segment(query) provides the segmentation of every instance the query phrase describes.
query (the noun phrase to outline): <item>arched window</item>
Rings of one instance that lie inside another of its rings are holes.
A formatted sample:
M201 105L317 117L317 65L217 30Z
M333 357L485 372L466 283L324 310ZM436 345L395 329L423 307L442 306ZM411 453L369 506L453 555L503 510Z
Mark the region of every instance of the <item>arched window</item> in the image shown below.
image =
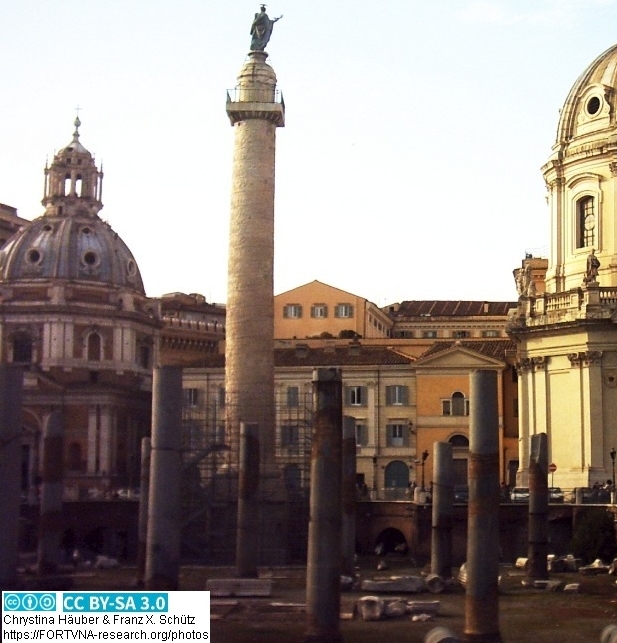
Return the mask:
M442 414L445 416L465 416L469 415L469 400L465 398L464 394L457 391L452 394L451 398L442 401Z
M459 392L455 392L452 396L452 415L457 416L461 416L466 415L465 410L465 398L463 394Z
M465 448L469 448L469 441L467 437L463 435L458 434L451 437L448 441L453 447Z
M577 232L577 248L596 247L596 222L595 201L592 196L584 196L576 202Z
M32 363L33 350L32 339L27 333L18 333L13 339L12 345L13 353L13 363Z
M409 468L403 461L392 461L386 466L385 473L385 486L388 488L394 487L401 488L407 488L409 484Z
M87 359L90 361L100 361L102 358L101 352L102 346L101 336L98 333L94 332L88 335L87 342Z

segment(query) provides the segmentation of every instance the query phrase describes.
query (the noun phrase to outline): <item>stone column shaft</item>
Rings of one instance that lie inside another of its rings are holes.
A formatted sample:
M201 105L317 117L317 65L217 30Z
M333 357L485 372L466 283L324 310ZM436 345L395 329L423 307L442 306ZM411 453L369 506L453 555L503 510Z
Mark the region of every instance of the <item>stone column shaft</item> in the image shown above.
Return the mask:
M465 619L465 640L474 643L500 643L498 587L499 565L499 430L497 372L492 370L478 370L470 374L470 440L468 534L467 555L468 578L466 588Z
M273 342L274 331L273 288L274 240L275 141L276 128L284 124L284 105L276 100L276 74L266 62L267 53L253 50L240 72L233 100L228 100L226 110L235 131L230 221L226 331L226 392L228 399L227 415L229 428L234 436L238 436L241 422L256 424L260 427L261 467L262 474L273 476L275 452L274 371Z
M435 442L433 450L433 481L432 518L431 567L431 573L436 574L444 579L451 579L452 553L452 526L453 498L454 494L452 468L453 464L452 453L452 444L444 442Z
M151 457L151 438L143 437L141 443L140 493L138 521L138 540L137 563L137 583L138 587L143 587L145 579L146 555L148 520L149 489L150 479Z
M342 450L342 501L343 505L342 524L342 574L353 577L355 574L355 532L356 522L355 518L356 506L356 451L355 418L346 415L343 419Z
M43 431L43 448L41 492L38 555L38 572L42 574L55 572L59 563L60 545L63 526L62 506L63 502L63 420L60 411L52 411L46 419Z
M259 462L260 456L259 425L241 423L240 428L239 481L236 550L236 574L241 577L258 577L258 570L260 546L259 529Z
M313 374L314 400L314 422L312 443L310 513L306 587L306 610L307 618L306 643L335 643L342 640L340 632L340 583L341 561L342 487L341 467L342 463L342 384L341 371L334 369L316 369Z
M549 505L548 482L548 442L546 433L539 433L531 436L531 450L529 466L529 524L528 563L527 578L537 580L548 580L548 573L547 557L548 551L548 521Z
M154 368L152 410L151 465L149 492L145 585L147 590L177 590L180 558L180 487L181 465L182 409L182 368L177 366L163 366Z
M0 504L2 519L2 527L0 531L0 588L7 589L14 587L17 581L18 547L20 504L21 420L23 375L21 367L0 363Z

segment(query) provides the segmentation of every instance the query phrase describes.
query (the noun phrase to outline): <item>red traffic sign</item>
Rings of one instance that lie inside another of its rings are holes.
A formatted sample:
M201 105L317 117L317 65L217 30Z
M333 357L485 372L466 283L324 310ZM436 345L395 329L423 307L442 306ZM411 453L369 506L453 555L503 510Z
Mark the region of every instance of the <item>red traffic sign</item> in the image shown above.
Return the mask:
M554 473L557 469L557 468L556 464L552 463L551 463L548 468L548 470L550 473Z

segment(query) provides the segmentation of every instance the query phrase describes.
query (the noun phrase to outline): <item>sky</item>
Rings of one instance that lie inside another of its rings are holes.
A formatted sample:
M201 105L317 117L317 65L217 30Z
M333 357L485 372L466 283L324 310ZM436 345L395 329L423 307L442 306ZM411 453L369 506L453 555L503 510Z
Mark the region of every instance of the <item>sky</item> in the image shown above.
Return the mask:
M275 261L274 287L276 295L316 279L384 306L398 301L430 299L513 301L517 296L512 273L527 252L547 257L549 220L541 168L551 153L560 108L576 79L599 54L617 42L617 0L384 0L379 3L362 0L270 0L269 17L279 17L267 50L286 104L286 124L276 132ZM225 113L226 90L234 87L250 45L250 26L259 2L193 0L0 0L0 200L29 220L41 215L45 161L71 141L75 116L79 106L81 143L104 165L102 216L132 249L150 297L172 292L201 293L211 302L225 303L234 132Z

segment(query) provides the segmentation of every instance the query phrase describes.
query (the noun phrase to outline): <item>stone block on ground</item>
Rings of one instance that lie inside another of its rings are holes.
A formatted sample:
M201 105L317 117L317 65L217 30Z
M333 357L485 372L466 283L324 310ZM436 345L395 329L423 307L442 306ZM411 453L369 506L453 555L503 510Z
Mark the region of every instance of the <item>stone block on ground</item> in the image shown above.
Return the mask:
M385 602L380 598L376 596L366 596L358 599L357 606L358 612L363 620L368 621L375 621L380 620L383 618L385 610Z
M391 593L389 592L406 593L416 593L426 591L426 583L425 578L413 576L402 576L400 577L391 577L390 579L378 580L373 580L367 579L362 581L360 587L365 591Z
M600 639L600 643L617 643L617 625L611 624L605 627L602 631Z
M429 631L424 638L424 643L462 643L462 639L461 639L449 629L442 627L438 627Z
M211 591L211 597L257 597L270 596L272 592L272 580L264 578L250 579L230 578L232 579L209 579L206 584L206 590Z
M608 574L609 570L609 567L603 565L601 566L594 563L592 565L584 566L579 568L579 573L583 575L593 575Z
M439 612L440 602L438 601L417 601L407 601L406 605L407 607L407 613L412 615L415 614L424 614L435 615Z
M399 597L395 599L384 599L385 605L384 616L389 618L393 617L397 617L404 616L407 612L407 605L405 601Z
M446 583L442 577L436 574L429 574L426 579L426 586L429 592L435 594L440 593L444 591L446 587Z

